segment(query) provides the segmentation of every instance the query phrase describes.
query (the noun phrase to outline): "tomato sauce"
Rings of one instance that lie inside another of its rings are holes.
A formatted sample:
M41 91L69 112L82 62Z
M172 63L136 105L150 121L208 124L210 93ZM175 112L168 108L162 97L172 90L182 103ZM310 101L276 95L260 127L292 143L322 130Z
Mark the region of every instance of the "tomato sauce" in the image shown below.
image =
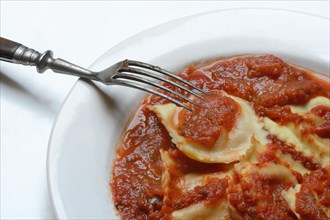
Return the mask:
M319 137L324 138L330 138L330 108L326 106L316 106L310 111L312 112L316 115L322 118L325 121L319 126L314 128L312 132L318 135Z
M280 150L283 154L288 154L292 156L292 157L295 161L299 161L304 167L312 171L317 169L321 167L321 165L313 162L313 158L306 156L301 152L296 151L292 146L289 146L275 136L273 135L269 135L268 137L272 142L272 144L268 145L268 152L272 152L270 157L275 157L276 150ZM259 159L263 162L268 162L273 161L262 154L261 154Z
M309 175L306 175L302 182L301 189L295 198L297 199L296 206L297 211L300 215L302 219L311 220L316 220L314 219L323 220L330 220L326 215L322 209L318 204L318 203L325 207L330 207L330 167L321 169L314 171Z
M228 97L224 96L220 94L212 94L206 97L208 101L207 102L197 99L196 102L203 108L194 107L194 113L187 110L181 111L179 115L180 120L180 124L178 126L178 133L182 136L188 139L190 142L200 144L201 146L210 148L215 144L222 132L229 133L232 129L235 124L238 117L241 111L240 106L232 99Z
M233 164L226 165L222 164L208 164L200 162L193 160L186 156L180 151L176 149L174 150L170 149L168 152L173 161L180 161L180 163L175 163L175 165L168 170L171 179L167 194L168 199L164 201L163 207L161 211L162 215L165 219L169 218L169 214L175 211L203 201L205 205L211 205L215 202L222 198L226 196L226 190L228 186L229 178L221 178L223 179L209 177L204 186L196 186L195 188L191 189L184 193L177 186L178 182L184 181L184 176L187 174L206 174L223 173L233 168Z
M243 182L246 191L242 194L234 188L228 185L226 178L219 180L211 180L203 187L197 187L178 197L175 190L171 191L172 198L171 203L164 204L164 192L161 185L162 163L159 150L162 149L166 150L176 157L176 169L171 175L178 178L187 173L203 173L222 172L232 165L212 164L207 164L194 161L184 156L171 141L171 138L154 113L146 107L150 104L160 104L169 102L159 97L151 95L144 99L124 133L124 137L117 151L117 157L114 164L111 186L114 203L122 219L168 219L173 211L200 201L211 204L226 195L226 188L231 187L232 201L239 213L248 216L244 219L296 219L279 194L281 188L286 189L290 186L288 182L280 182L260 176L253 177L256 184ZM219 59L200 64L192 64L183 69L178 75L210 93L224 92L242 98L249 102L259 116L266 116L279 123L285 124L291 122L298 123L303 119L291 112L286 105L296 105L305 104L312 98L318 96L330 97L330 82L321 83L307 72L289 65L279 58L271 55L263 55L261 56L244 56L231 59ZM206 136L201 135L204 128L199 129L198 124L203 123L208 126L207 122L201 121L202 117L210 121L212 114L235 118L238 110L230 100L216 101L210 101L209 106L210 112L201 110L196 120L191 124L182 124L181 132L185 132L194 142L196 134L197 141L201 141L209 147L222 131L211 129ZM291 154L294 159L301 161L307 167L315 172L319 169L319 165L313 162L284 144L273 138L274 145L284 153ZM321 137L329 137L328 110L318 110L313 110L322 116L325 121L322 125L315 127L314 132ZM228 105L233 111L214 110L214 106ZM221 124L228 130L233 122L220 120L214 123ZM260 195L265 202L261 205L255 204ZM308 215L318 219L318 213L311 211ZM170 88L188 96L188 94L180 89L173 88L169 84ZM324 201L329 201L328 197L321 195ZM264 162L271 160L264 155ZM187 119L194 116L186 115ZM304 182L305 176L299 182ZM302 194L301 201L305 199ZM240 179L238 173L236 179ZM321 180L316 178L315 182Z
M259 220L270 219L289 220L293 220L297 219L293 212L291 211L286 202L281 196L281 192L288 189L294 185L290 181L277 179L270 176L265 176L261 175L256 172L250 174L248 178L242 177L240 173L236 172L234 174L234 183L229 187L228 192L230 204L234 206L236 210L241 216L234 219Z

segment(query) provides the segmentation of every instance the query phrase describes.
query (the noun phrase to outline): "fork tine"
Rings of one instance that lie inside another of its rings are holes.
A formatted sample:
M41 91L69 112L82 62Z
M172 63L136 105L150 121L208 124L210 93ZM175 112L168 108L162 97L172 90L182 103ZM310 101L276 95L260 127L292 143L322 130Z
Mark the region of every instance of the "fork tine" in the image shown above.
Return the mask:
M188 85L197 90L205 94L206 95L208 95L208 93L203 90L199 88L193 84L185 80L177 75L173 74L173 73L161 68L157 66L151 65L150 64L138 61L130 60L125 60L124 62L129 66L134 66L148 68L146 69L152 70L157 72L171 77L183 83Z
M162 93L152 89L144 87L144 86L140 84L133 81L131 81L123 79L115 79L111 82L118 85L121 85L134 88L145 91L146 92L151 93L155 95L159 96L172 102L192 112L193 111L192 108L191 108L183 103L182 103L175 99Z
M124 68L120 68L116 71L123 73L124 72L134 73L143 75L159 80L175 86L197 97L205 101L207 101L207 99L198 94L183 86L177 83L170 80L156 75L144 70L130 67L126 67Z
M170 89L155 82L145 78L138 76L121 72L113 76L114 79L123 79L121 78L138 81L144 83L158 88L166 91L177 96L194 105L200 108L201 106L197 103L179 93Z

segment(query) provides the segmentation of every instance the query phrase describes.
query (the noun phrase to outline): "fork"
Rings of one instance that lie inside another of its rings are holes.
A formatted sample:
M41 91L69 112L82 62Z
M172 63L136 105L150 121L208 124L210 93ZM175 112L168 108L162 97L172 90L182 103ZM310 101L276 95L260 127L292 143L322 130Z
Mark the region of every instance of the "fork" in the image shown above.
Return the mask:
M200 105L191 99L170 88L165 86L164 83L174 86L202 100L207 101L207 99L195 91L197 91L206 95L208 93L193 84L174 74L157 66L142 62L127 59L119 62L99 72L95 72L81 67L60 58L54 59L52 51L48 50L46 52L42 53L16 42L0 37L0 60L13 63L32 66L36 66L37 72L42 73L51 68L53 72L77 76L86 79L98 81L107 85L120 85L135 88L164 98L190 111L193 111L191 107L179 100L184 100L199 108L201 107ZM160 90L168 92L171 96L164 94ZM193 89L188 89L187 87L191 87ZM180 81L183 85L179 84Z

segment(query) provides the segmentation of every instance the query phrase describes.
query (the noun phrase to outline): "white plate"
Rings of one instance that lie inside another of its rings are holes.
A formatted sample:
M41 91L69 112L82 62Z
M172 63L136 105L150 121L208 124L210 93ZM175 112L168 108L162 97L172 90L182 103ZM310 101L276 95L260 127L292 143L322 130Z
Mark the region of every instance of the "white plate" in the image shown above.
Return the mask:
M162 66L168 70L175 71L193 61L221 56L228 56L240 54L260 54L269 53L282 57L288 61L326 73L329 73L329 20L322 17L289 11L266 9L234 9L211 12L188 17L164 24L138 34L124 41L108 51L95 62L91 69L101 70L116 62L126 58L139 60ZM137 105L143 94L137 90L116 86L107 87L99 84L95 85L79 79L66 99L54 125L49 143L48 162L48 183L57 216L62 219L118 219L113 206L109 184L116 145L122 130L130 115Z

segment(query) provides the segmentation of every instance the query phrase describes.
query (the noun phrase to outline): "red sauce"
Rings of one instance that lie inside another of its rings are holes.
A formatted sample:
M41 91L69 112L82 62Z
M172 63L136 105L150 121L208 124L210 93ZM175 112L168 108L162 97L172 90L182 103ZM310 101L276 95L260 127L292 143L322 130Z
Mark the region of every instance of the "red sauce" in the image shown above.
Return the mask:
M166 130L159 122L156 116L146 108L142 108L135 116L127 131L122 145L118 150L118 156L114 163L113 176L111 184L113 196L116 208L119 210L120 214L123 219L144 219L148 216L154 216L154 219L158 219L158 213L162 206L163 190L160 184L161 174L161 163L159 149L175 148Z
M199 144L205 147L212 147L218 139L222 132L229 133L232 129L235 124L238 117L241 111L240 106L232 99L228 97L224 96L220 94L214 94L205 98L209 99L207 102L203 101L197 99L196 102L200 104L203 107L201 108L194 107L194 113L187 110L182 110L179 115L180 121L178 128L179 134L187 138L191 142Z
M207 164L196 161L191 159L184 155L181 151L177 150L171 150L167 152L174 161L181 161L175 164L172 168L169 169L169 175L171 179L170 184L168 187L169 190L167 194L168 199L164 201L162 212L164 216L169 217L169 213L184 208L202 201L207 205L212 204L222 198L226 196L226 190L228 186L229 178L218 179L220 178L208 178L206 184L202 186L198 186L184 193L183 193L181 189L178 189L176 184L183 180L183 177L187 174L191 173L198 174L202 174L221 173L231 169L233 165L213 164Z
M330 207L330 167L327 168L319 169L313 172L308 175L305 175L301 186L301 190L297 193L296 198L297 202L296 203L296 210L300 215L302 219L311 220L330 220L326 215L322 209L317 203L319 203L325 207Z
M290 181L286 180L281 180L270 176L266 176L256 173L252 173L247 177L241 176L241 173L234 172L234 183L228 187L228 191L229 199L230 203L236 210L241 216L234 219L260 220L267 219L289 220L296 219L294 214L287 205L286 201L282 198L281 193L283 190L287 190L294 185Z
M275 156L275 152L278 150L280 150L283 154L287 154L291 155L294 160L297 161L301 162L304 167L310 170L315 170L321 167L321 165L313 162L313 158L305 156L304 156L302 152L299 152L296 150L291 146L289 146L275 136L271 135L269 135L268 138L269 139L273 142L272 143L271 145L268 145L268 151L272 151L274 158ZM269 162L272 160L267 159L267 157L265 158L260 158L262 162ZM263 154L261 154L261 157L263 157Z
M326 106L316 106L310 111L312 112L316 115L322 118L324 121L322 124L314 128L314 129L312 132L318 135L319 137L324 138L330 138L330 108Z
M225 190L228 186L226 179L218 180L212 179L203 187L196 188L179 198L174 196L170 206L163 203L164 194L161 184L161 160L159 150L162 149L177 152L176 148L167 132L154 113L147 109L147 104L166 103L164 99L151 95L144 99L125 132L125 135L117 152L117 157L114 163L113 175L111 185L114 203L122 219L168 219L172 211L177 209L202 200L209 204L226 195ZM248 100L259 116L266 116L280 123L287 123L292 122L297 123L301 120L298 116L291 113L286 106L290 104L305 104L312 98L318 96L330 97L329 82L315 80L310 74L287 64L279 58L271 55L247 56L232 59L221 59L200 65L193 64L185 68L179 75L201 88L210 92L223 92ZM265 179L260 176L253 176L255 184L242 183L246 191L242 194L235 192L235 188L231 188L231 193L237 196L232 197L234 205L246 215L246 219L294 219L291 211L279 195L280 188L288 188L289 184L285 182L280 182L270 179ZM199 163L183 156L177 156L176 163L178 176L191 172L204 173L221 171L226 168L221 165ZM283 152L291 154L294 159L302 161L304 165L312 170L318 169L319 164L314 164L302 155L296 152L290 147L275 141L274 145ZM210 113L201 111L200 115L216 114L233 115L229 112L224 112L212 109ZM315 133L322 137L327 131L327 124L318 130L316 128ZM224 105L227 101L217 101L205 105ZM193 125L184 125L192 131L197 127L198 119ZM260 195L265 202L261 206L255 204ZM206 141L212 143L219 131L212 132L215 136ZM177 91L188 96L183 90L172 88ZM226 127L226 121L219 121L222 125ZM310 212L317 219L317 213ZM230 120L226 129L230 129ZM176 195L175 190L169 194ZM197 135L201 135L201 131L197 131ZM172 175L176 175L173 170Z

